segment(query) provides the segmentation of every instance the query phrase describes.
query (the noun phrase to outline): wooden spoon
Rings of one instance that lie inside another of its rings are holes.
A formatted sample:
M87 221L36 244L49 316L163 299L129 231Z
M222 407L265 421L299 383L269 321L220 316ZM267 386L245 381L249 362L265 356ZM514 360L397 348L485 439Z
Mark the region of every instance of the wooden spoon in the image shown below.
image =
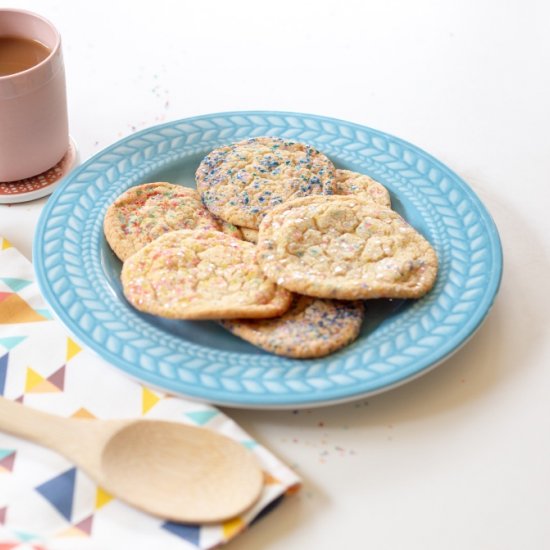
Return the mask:
M173 521L191 523L219 522L235 517L250 507L258 499L263 483L263 475L255 458L245 447L226 437L206 429L173 422L146 419L106 420L64 418L38 411L0 397L0 429L57 451L77 465L110 494L148 513Z

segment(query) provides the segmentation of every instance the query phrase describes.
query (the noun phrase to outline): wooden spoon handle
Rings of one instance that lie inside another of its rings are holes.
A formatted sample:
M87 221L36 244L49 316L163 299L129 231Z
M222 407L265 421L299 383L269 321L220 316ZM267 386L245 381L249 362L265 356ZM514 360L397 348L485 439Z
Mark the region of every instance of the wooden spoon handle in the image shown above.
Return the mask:
M131 421L125 420L95 420L66 418L33 409L7 399L0 396L0 430L10 433L46 447L58 452L87 471L98 482L101 478L101 453L105 444L113 434Z
M67 430L71 430L72 426L71 422L67 419L36 410L22 405L16 402L0 397L0 430L4 431L13 435L26 439L53 449L58 449L57 442L62 434L65 434Z

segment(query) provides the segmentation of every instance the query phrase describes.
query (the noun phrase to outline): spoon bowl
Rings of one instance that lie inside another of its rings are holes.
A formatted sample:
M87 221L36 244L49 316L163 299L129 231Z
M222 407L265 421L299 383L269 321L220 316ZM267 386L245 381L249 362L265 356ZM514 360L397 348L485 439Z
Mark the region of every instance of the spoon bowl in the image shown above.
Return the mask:
M142 509L148 508L151 513L173 520L183 517L192 522L214 522L237 515L249 507L251 498L250 488L254 494L262 484L262 478L253 455L241 445L227 438L221 440L219 435L208 430L169 422L152 420L135 422L124 427L113 435L103 449L102 462L103 486L108 487L113 494L123 495L126 500L143 502ZM147 484L136 484L136 479L145 479Z

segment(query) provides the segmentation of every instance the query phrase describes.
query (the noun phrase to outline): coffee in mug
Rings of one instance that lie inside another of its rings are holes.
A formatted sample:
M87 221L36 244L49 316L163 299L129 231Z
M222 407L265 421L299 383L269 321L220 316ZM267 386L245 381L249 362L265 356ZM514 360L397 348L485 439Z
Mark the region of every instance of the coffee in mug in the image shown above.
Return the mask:
M41 43L35 40L17 36L0 36L0 76L5 76L17 73L31 68L50 56L51 50Z

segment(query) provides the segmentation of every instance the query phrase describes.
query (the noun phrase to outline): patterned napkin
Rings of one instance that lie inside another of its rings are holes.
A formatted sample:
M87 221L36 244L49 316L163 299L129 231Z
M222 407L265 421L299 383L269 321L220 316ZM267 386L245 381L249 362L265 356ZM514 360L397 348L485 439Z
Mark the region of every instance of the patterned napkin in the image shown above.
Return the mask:
M173 420L209 428L239 441L255 453L264 470L266 483L260 501L247 513L224 524L212 525L186 525L163 521L138 511L115 499L62 457L51 451L0 432L0 550L30 548L37 550L123 549L150 549L156 547L165 550L208 549L229 541L288 494L299 489L300 479L268 451L253 440L231 420L215 408L154 391L130 379L88 350L82 349L68 336L63 326L51 316L35 282L32 266L8 241L0 237L0 395L27 405L63 416L85 418L145 417Z

